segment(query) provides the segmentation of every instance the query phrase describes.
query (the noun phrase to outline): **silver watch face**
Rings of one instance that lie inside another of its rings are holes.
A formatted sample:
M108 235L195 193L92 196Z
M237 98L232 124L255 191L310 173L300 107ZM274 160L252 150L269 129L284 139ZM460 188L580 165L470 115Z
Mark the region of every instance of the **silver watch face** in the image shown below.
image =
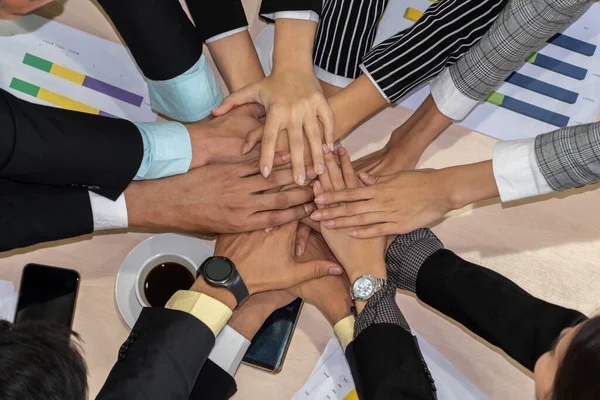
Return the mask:
M375 289L375 283L372 277L364 276L359 278L354 282L353 287L353 292L356 298L361 299L367 299L371 297L374 293Z

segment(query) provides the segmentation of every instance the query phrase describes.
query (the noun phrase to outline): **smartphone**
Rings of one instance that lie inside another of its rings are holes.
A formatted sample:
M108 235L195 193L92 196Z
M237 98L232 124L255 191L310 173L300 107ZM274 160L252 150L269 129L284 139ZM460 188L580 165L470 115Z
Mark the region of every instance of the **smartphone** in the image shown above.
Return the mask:
M79 272L73 270L36 264L29 264L24 267L22 274L15 318L15 325L28 321L43 321L58 324L71 330L80 280Z
M273 373L279 372L282 368L303 304L303 300L298 298L287 306L277 310L270 315L253 339L250 346L242 362Z

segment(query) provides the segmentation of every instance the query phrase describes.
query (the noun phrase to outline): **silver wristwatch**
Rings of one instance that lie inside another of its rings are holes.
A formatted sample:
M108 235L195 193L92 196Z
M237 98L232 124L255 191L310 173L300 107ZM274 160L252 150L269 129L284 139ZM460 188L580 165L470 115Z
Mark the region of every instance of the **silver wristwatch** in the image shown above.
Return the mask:
M386 279L381 278L377 278L369 275L363 275L355 280L351 287L350 291L352 300L367 300L373 296L376 293L384 288L387 284Z

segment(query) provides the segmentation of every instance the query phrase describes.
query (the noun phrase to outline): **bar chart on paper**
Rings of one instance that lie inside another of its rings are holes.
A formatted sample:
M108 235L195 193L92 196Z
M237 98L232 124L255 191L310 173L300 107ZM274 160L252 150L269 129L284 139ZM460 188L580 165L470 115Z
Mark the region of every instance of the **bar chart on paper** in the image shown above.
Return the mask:
M151 109L147 86L131 57L124 47L77 30L31 14L15 22L9 21L0 21L0 51L4 55L0 61L0 87L25 100L75 111L115 118L122 118L134 121L156 121L156 115Z
M522 67L506 78L505 83L488 96L461 124L468 128L502 140L509 140L531 137L563 127L593 122L600 107L600 34L600 4L593 4L581 17L562 32L549 39L546 46L526 58ZM375 42L379 43L397 32L411 26L419 20L432 2L425 0L396 0L390 2L387 10L380 24L380 28ZM399 103L405 107L416 109L429 93L429 89L426 85Z

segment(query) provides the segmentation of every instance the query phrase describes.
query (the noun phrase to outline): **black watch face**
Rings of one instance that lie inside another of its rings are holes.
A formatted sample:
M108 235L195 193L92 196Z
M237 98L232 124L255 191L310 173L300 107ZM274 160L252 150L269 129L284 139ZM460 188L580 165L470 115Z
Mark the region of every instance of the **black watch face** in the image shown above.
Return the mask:
M232 264L229 260L222 258L215 258L205 265L205 276L212 281L217 282L224 282L232 275L234 268Z

